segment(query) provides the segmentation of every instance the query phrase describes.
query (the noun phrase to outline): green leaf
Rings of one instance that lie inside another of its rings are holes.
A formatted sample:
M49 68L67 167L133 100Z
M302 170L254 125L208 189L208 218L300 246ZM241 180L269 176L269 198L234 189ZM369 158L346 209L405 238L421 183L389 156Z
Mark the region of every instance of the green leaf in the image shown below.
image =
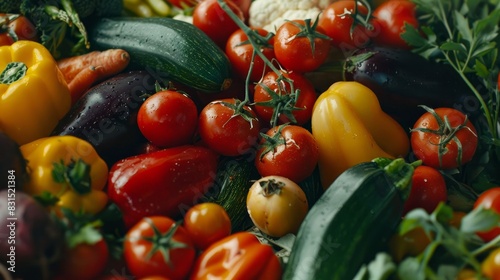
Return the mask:
M432 219L437 222L441 224L447 225L449 222L453 217L453 210L450 206L446 204L441 202L436 208L431 215Z
M395 273L397 268L391 257L388 253L384 252L379 252L375 257L375 259L371 261L368 265L363 265L358 272L354 278L354 280L383 280L387 279Z
M76 233L71 235L70 236L67 241L70 248L73 248L79 244L89 244L91 245L96 243L100 241L103 237L99 231L95 228L93 224L88 224L84 226Z
M400 278L400 279L411 280L425 280L425 271L421 267L420 261L417 258L411 257L407 258L405 258L399 265L397 273Z
M447 51L456 51L464 53L467 53L467 48L463 44L449 41L444 43L440 46L441 51L442 50Z
M490 209L486 209L482 207L478 207L473 209L473 210L463 217L461 222L460 229L462 232L469 233L474 233L478 231L483 231L488 230L494 227L499 225L500 219L500 215L492 210Z
M59 201L59 197L58 197L50 192L48 191L43 191L41 194L37 195L34 196L35 199L45 207L52 206L54 205Z
M462 14L455 10L454 13L454 17L456 24L456 28L463 40L468 41L471 46L473 42L473 35L471 29L470 30L468 19L465 18Z
M477 75L483 78L487 78L490 74L490 72L488 68L478 59L476 59L475 62L474 70L475 70Z
M419 32L413 25L406 23L405 24L405 31L401 34L401 38L405 41L411 46L413 46L419 48L425 47L429 46L428 40L422 36Z

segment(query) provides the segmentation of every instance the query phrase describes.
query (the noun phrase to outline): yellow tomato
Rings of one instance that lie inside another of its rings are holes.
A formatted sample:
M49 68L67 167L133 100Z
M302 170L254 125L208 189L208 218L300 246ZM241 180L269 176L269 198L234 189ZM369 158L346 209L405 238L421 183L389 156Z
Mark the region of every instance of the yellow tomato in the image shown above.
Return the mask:
M303 190L294 182L282 176L266 176L254 182L249 191L247 198L247 209L250 217L256 227L266 234L273 237L280 237L290 233L297 233L298 230L308 211L308 204L306 196Z
M490 279L500 279L500 248L497 248L492 251L491 251L483 262L481 267L482 273Z

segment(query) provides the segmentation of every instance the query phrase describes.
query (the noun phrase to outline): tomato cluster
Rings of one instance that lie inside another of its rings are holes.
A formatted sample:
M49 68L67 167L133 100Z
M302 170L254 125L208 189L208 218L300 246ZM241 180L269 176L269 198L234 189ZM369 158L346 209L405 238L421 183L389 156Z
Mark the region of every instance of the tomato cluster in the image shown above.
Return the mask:
M121 245L126 271L139 279L204 279L215 276L237 279L239 277L281 279L281 266L272 248L261 244L253 234L231 231L231 220L223 207L214 203L198 203L213 183L217 162L220 158L244 158L250 160L261 179L251 182L245 202L249 217L257 229L267 236L278 238L290 233L296 234L311 205L300 183L309 178L317 168L320 155L317 143L310 129L313 109L320 92L311 78L332 56L370 44L406 49L411 48L400 36L407 24L418 27L415 6L411 1L399 0L386 1L376 7L370 16L368 8L358 1L343 0L331 2L316 19L299 19L287 21L273 32L251 27L242 28L221 6L218 0L170 1L175 6L193 8L193 24L206 33L226 54L235 72L232 86L224 91L212 94L200 93L186 85L162 85L140 105L135 121L146 143L139 156L128 162L124 159L111 168L107 191L111 201L121 200L131 211L122 211L125 231ZM404 215L418 207L431 214L440 204L448 201L448 174L458 171L474 157L478 144L478 134L472 122L460 111L450 108L424 108L423 113L408 133L412 150L410 158L420 164L414 171L411 190L404 206ZM104 237L90 244L82 243L67 249L56 279L95 279L113 264L108 263L113 249ZM416 230L391 241L391 251L400 258L421 253L429 243L430 237ZM34 27L22 16L1 26L0 45L8 45L14 41L13 34L20 39L37 39ZM493 187L478 198L474 207L483 207L500 213L500 191ZM250 0L226 0L227 6L242 23L247 19ZM493 251L483 264L484 275L498 275L498 251ZM500 227L494 226L489 230L476 233L486 243L500 235ZM145 172L131 180L134 191L111 188L141 172ZM189 169L182 164L194 161L200 163ZM99 279L120 279L109 275ZM163 211L172 215L155 213ZM177 172L175 177L168 172Z

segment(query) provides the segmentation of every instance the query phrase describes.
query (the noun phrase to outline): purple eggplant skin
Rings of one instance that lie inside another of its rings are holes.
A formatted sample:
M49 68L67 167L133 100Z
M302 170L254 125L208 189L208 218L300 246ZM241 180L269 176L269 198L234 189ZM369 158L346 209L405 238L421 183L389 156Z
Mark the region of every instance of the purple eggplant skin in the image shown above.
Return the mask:
M15 186L17 189L21 189L24 184L28 179L29 175L28 174L26 165L26 161L21 152L17 143L6 134L0 130L0 176L4 176L7 177L11 172L14 180L10 181L11 186ZM0 190L7 189L9 186L5 183L0 185Z
M56 267L61 256L64 244L64 232L63 228L49 212L37 201L31 196L14 188L0 191L0 259L16 279L49 279L51 273Z
M424 105L432 108L445 107L455 108L469 115L475 114L479 111L480 105L476 98L460 76L448 65L434 63L408 50L371 46L356 51L345 60L343 72L344 80L358 82L370 88L377 96L384 111L408 127L412 127L416 120L427 111L417 106Z
M111 166L115 161L133 154L134 148L146 141L139 129L137 123L137 112L147 96L155 92L155 80L149 72L140 70L135 70L119 74L96 85L87 91L74 105L66 116L61 120L53 131L51 135L72 135L86 140L92 144L100 156Z

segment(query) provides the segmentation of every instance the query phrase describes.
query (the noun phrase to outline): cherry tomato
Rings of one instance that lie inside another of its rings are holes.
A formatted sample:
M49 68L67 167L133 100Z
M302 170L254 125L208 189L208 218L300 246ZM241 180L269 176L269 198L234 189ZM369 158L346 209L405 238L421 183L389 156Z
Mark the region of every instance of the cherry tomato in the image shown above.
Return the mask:
M144 277L160 275L172 279L185 279L194 263L196 251L195 252L194 244L185 228L177 224L170 218L163 216L152 216L144 218L131 228L126 234L123 248L124 250L124 257L127 267L134 276L139 278Z
M299 185L287 178L280 176L266 176L254 182L249 191L247 197L247 209L250 217L256 227L266 234L273 237L281 237L288 233L292 233L296 234L308 211L308 202L304 192Z
M252 60L252 54L254 50L253 46L248 42L248 38L244 31L238 28L229 38L227 42L225 51L233 67L241 78L245 79L248 74ZM252 72L250 76L250 81L256 82L260 80L265 73L266 65L262 59L255 53L253 64ZM268 42L263 42L259 49L270 62L275 58L273 46L274 38L273 36ZM254 31L257 32L263 37L270 33L260 27Z
M416 14L416 6L412 1L402 0L393 0L382 3L372 13L373 19L371 22L377 32L373 38L374 44L406 49L410 49L410 46L401 37L401 33L405 32L405 24L409 24L418 29L419 23Z
M278 76L275 72L270 71L263 77L262 81L255 86L254 98L255 110L260 119L265 122L271 122L276 109L279 116L278 120L281 124L289 122L300 125L304 125L311 119L313 107L317 97L313 84L302 74L294 72L283 72L283 76L293 81L294 90L299 90L298 97L294 94L291 94L290 84L282 80L278 83ZM289 118L291 114L293 117Z
M274 43L274 47L275 55L280 64L286 69L290 71L295 71L303 73L313 71L326 61L331 47L330 38L326 35L322 27L315 26L309 21L297 20L288 21L281 25L276 32Z
M405 214L414 209L418 208L422 208L429 213L433 212L440 202L446 202L447 198L447 190L445 181L443 176L437 169L427 166L422 165L415 168L412 180L411 190L409 196L405 202L403 214Z
M217 0L204 0L195 6L193 13L193 24L200 29L212 39L217 45L223 49L225 49L226 42L232 33L239 29L238 26L220 6ZM234 13L243 21L245 20L243 13L239 7L235 3L230 0L226 0L225 2Z
M495 248L497 249L492 250L484 260L481 265L481 270L484 275L485 276L489 278L487 279L500 279L500 248Z
M310 176L317 164L319 157L319 151L316 141L310 132L306 129L300 126L294 125L282 125L270 129L262 139L258 148L255 160L255 164L258 171L261 176L265 176L276 175L285 177L297 183L298 183Z
M478 138L476 130L474 126L466 117L463 113L454 108L442 108L433 109L427 108L427 112L422 115L415 123L411 133L411 142L412 150L416 157L422 160L424 165L430 166L439 169L453 169L461 166L471 160L476 150L478 142Z
M490 209L500 214L500 187L495 187L487 190L480 194L476 200L474 206L474 208L481 206L486 209ZM492 240L500 234L500 227L497 226L489 230L481 232L477 232L477 234L483 241L488 242Z
M140 106L137 117L137 122L140 130L145 137L154 145L160 147L172 147L191 143L197 128L198 117L198 113L196 105L189 97L173 90L162 90L152 95L146 99L144 103Z
M357 23L351 33L351 28L354 24L355 8L357 9L358 14L364 17L368 14L368 9L360 1L344 0L340 1L335 1L325 8L318 19L318 26L321 27L332 40L331 43L334 46L343 50L359 48L367 44L370 40L370 33L365 26L360 23Z
M60 279L90 280L95 279L104 271L108 262L109 254L109 249L104 239L102 239L93 244L81 243L70 249L65 253L59 268L59 270L55 278Z
M200 111L199 124L199 133L201 138L208 147L222 155L231 156L241 155L250 151L257 143L260 131L260 124L253 110L248 106L243 106L238 114L235 113L238 109L239 100L230 98L231 99L223 99L211 102Z
M192 238L197 249L204 250L213 243L231 234L231 222L227 213L223 207L218 204L208 202L195 205L189 209L184 217L184 226Z
M24 40L39 41L39 38L38 33L35 27L31 21L23 15L19 15L17 18L9 23L9 27L15 32L18 37L18 40Z
M423 228L417 227L401 235L397 233L392 236L389 241L389 251L396 262L401 262L405 257L410 256L414 257L422 253L431 242L432 241L426 233Z

